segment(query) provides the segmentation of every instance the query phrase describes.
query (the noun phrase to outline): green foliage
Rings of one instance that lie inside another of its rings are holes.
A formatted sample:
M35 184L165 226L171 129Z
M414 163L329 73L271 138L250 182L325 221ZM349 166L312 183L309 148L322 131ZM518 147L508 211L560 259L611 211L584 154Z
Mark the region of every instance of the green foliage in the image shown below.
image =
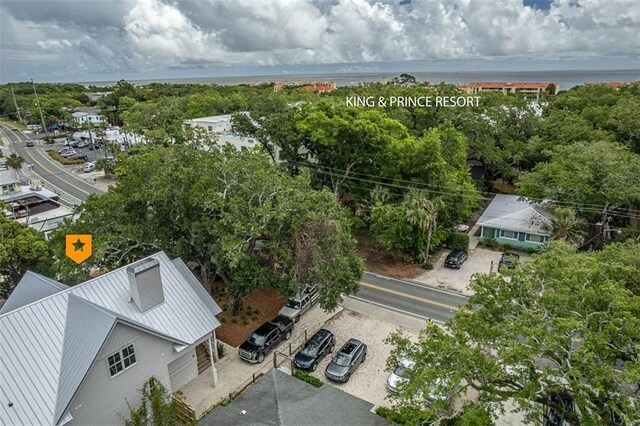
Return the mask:
M218 342L216 346L217 354L219 359L224 357L226 354L226 348L223 343Z
M571 145L556 147L549 162L539 164L531 172L524 174L517 184L518 194L537 200L549 199L585 205L598 205L603 206L608 203L618 206L638 205L640 201L640 186L636 180L640 173L640 155L631 152L623 146L614 142L600 141L589 143L578 143ZM596 211L584 216L599 216L602 212Z
M293 376L309 384L318 388L322 387L325 383L321 380L303 371L299 370L295 370L293 374Z
M66 158L61 156L58 152L52 150L48 150L47 152L49 156L63 165L75 165L82 164L86 161L82 160L70 160Z
M408 383L393 400L401 408L422 409L423 398L443 383L443 377L455 384L456 393L462 395L471 390L481 393L476 407L469 407L471 418L485 417L483 410L495 416L506 400L511 399L525 414L528 422L540 423L541 407L553 407L552 394L562 391L573 399L578 409L576 413L566 415L565 420L584 425L608 424L611 406L629 424L638 419L640 402L635 394L624 389L634 389L640 379L640 370L637 366L640 344L640 299L637 275L640 243L611 244L602 252L579 253L567 243L552 242L548 249L517 268L509 278L496 273L474 275L471 286L474 292L465 309L461 309L447 324L447 331L431 323L422 331L417 343L396 332L387 341L395 346L386 366L396 366L399 359L407 357L416 361L416 366L407 373ZM447 406L430 405L427 411L437 418L451 417Z
M308 174L291 177L260 153L210 145L202 149L192 141L186 144L166 147L150 146L136 155L119 160L116 169L118 184L107 193L99 197L91 197L78 208L79 217L74 223L66 226L53 238L62 238L63 233L74 231L99 235L94 241L94 256L79 267L74 267L60 257L53 263L61 275L74 279L79 278L89 266L112 269L159 250L164 250L172 257L180 257L191 264L205 286L209 286L215 275L224 282L230 298L230 309L234 314L241 298L257 287L273 288L284 295L289 295L305 282L316 282L320 289L320 303L323 308L332 309L339 303L341 295L356 292L362 272L362 262L355 252L355 241L350 234L348 214L328 191L316 191L311 188ZM296 234L303 229L313 236L305 245L296 245ZM202 172L215 169L216 173Z
M468 250L470 237L467 233L457 232L452 232L447 242L447 246L452 249Z
M0 209L0 297L6 300L26 271L31 270L43 272L46 267L46 262L50 254L44 235L24 225L6 217Z
M14 153L12 153L6 158L5 162L8 167L18 171L21 169L25 161L22 157Z
M124 426L174 426L177 420L175 404L165 386L156 378L153 376L146 381L141 390L141 402L138 408L129 407L130 413L130 418L124 420Z

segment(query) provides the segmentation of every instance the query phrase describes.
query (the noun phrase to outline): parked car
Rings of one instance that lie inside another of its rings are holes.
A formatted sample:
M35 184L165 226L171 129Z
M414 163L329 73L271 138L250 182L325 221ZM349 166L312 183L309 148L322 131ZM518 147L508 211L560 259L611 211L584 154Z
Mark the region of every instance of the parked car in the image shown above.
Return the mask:
M289 299L283 308L279 311L279 315L285 316L291 319L295 322L299 321L301 315L314 305L318 301L319 295L319 289L315 286L306 286L305 288L293 297Z
M328 354L332 352L335 346L335 337L329 330L321 329L312 336L297 353L294 358L294 363L297 368L302 370L315 371L319 362Z
M367 345L356 339L350 338L336 354L332 360L325 369L325 376L332 381L345 383L348 382L351 376L358 366L366 360L367 352Z
M503 253L500 259L498 266L498 272L503 267L507 269L514 269L516 264L518 263L520 258L519 254L512 252L507 251Z
M250 335L245 342L240 345L238 352L241 358L252 363L260 363L264 361L266 355L276 347L278 343L284 340L288 340L291 336L294 324L292 320L282 316L278 316L272 320L263 324Z
M415 363L414 361L407 359L402 359L393 371L389 376L387 380L387 390L392 393L396 393L403 384L407 382L406 371L414 367Z
M63 145L70 147L76 148L78 146L79 142L73 139L67 139L64 143Z
M27 140L26 143L26 147L34 147L34 141L32 140Z
M468 259L468 254L466 251L458 249L453 249L446 258L444 265L450 268L460 269L462 264Z
M77 153L67 157L67 158L71 160L80 160L87 161L88 159L88 157L86 155L78 153Z
M83 165L83 171L84 173L88 173L94 171L96 167L96 162L94 161L90 162L88 162Z
M11 127L11 130L14 131L18 131L18 128L16 127Z
M77 148L85 148L90 146L90 142L86 141L81 141L77 144Z
M72 150L70 147L65 147L57 151L58 153L58 154L62 155L62 154Z
M71 149L66 151L65 151L62 153L60 155L65 158L68 158L78 153L75 150Z

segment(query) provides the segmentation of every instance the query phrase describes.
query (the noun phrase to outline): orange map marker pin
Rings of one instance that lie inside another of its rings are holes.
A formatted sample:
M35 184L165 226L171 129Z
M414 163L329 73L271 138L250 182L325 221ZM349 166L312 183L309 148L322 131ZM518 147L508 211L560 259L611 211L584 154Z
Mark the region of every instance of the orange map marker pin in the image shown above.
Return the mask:
M67 234L66 236L65 253L70 259L79 264L83 262L91 256L92 252L92 234Z

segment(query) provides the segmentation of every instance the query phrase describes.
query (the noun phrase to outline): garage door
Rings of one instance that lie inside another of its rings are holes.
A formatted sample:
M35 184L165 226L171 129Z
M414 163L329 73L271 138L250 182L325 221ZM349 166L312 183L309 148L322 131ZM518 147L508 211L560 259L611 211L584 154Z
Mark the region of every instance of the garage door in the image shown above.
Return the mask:
M174 392L185 385L192 380L198 375L195 350L191 349L180 357L168 364L171 387Z

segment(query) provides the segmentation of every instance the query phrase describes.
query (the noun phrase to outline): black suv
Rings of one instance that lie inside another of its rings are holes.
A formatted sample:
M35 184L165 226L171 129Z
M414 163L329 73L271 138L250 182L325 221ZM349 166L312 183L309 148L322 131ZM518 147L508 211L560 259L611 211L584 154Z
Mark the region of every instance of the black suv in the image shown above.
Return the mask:
M325 370L325 376L332 381L345 383L349 381L351 375L361 363L365 361L367 354L367 345L360 341L352 338L348 340L338 352L333 359L327 366Z
M296 367L302 370L315 371L319 362L328 354L332 352L335 346L335 337L331 332L325 329L322 329L317 332L309 339L298 353L294 356L294 363Z
M504 252L502 255L498 265L498 271L503 267L507 269L514 269L520 258L519 254L512 252Z
M446 258L444 265L450 268L460 269L462 264L468 259L468 254L466 251L458 249L453 249Z

